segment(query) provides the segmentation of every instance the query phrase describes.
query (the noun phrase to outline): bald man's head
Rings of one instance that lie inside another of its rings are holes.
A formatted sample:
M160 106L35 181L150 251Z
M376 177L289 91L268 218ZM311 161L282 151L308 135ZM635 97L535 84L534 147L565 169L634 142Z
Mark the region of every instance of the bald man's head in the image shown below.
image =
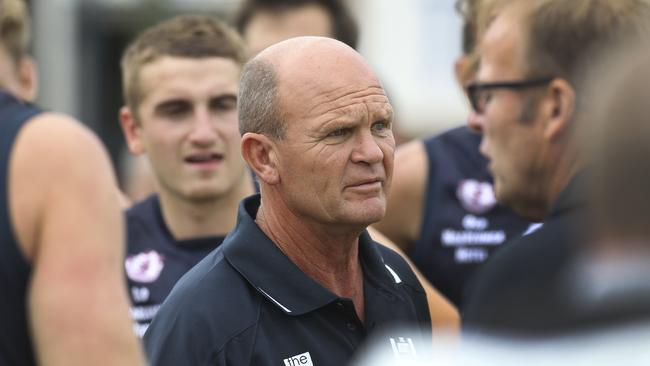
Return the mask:
M317 95L334 93L356 83L362 83L381 88L379 81L363 58L353 49L340 41L323 37L297 37L272 45L257 55L243 69L240 88L239 105L240 133L252 132L261 133L279 139L283 138L288 116L295 114L295 107L307 105Z
M385 213L386 197L392 176L395 142L392 130L393 110L377 78L360 55L350 47L333 39L314 37L302 37L288 40L267 48L244 68L240 90L240 129L243 134L241 143L242 155L259 180L263 207L267 204L271 211L280 210L291 211L291 216L332 227L340 225L357 230L381 219Z

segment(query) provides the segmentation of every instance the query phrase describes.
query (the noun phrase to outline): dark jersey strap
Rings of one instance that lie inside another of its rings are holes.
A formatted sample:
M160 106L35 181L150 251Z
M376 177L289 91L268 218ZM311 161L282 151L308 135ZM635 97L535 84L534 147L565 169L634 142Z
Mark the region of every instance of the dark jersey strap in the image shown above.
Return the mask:
M0 290L2 294L0 298L0 350L0 365L31 365L35 364L29 336L26 313L26 293L31 270L18 244L10 216L8 191L9 171L12 149L20 129L35 115L41 111L33 106L21 102L6 93L0 92L0 224Z

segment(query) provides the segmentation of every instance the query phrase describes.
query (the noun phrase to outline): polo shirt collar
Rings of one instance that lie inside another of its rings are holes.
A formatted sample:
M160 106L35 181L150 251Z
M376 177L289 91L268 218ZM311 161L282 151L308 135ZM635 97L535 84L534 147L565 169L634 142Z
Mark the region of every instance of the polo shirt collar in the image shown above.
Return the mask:
M254 220L260 204L260 195L256 194L245 199L240 203L236 227L229 235L222 245L224 256L229 263L260 293L288 315L297 316L313 311L339 299L339 297L312 279L303 272L267 237ZM379 251L368 234L364 231L359 240L360 248L359 253L364 273L364 277L376 285L397 283L386 267Z

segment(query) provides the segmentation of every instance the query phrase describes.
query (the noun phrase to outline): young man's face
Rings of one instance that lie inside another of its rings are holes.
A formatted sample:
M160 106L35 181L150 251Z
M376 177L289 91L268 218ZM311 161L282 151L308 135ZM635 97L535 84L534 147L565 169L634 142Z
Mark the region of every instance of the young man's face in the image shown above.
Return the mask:
M140 90L143 96L137 111L138 125L132 117L131 127L122 120L131 152L135 154L145 153L150 161L161 192L187 200L217 199L231 192L236 185L242 184L246 176L245 165L239 150L240 139L236 108L238 85L241 67L231 59L217 57L197 59L165 56L144 66L139 76Z

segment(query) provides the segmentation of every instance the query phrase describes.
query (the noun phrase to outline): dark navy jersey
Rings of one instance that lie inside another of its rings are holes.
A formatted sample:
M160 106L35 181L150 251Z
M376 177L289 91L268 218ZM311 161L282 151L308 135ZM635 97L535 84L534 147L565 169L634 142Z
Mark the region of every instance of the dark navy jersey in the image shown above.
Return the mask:
M21 128L35 115L41 111L37 108L21 102L0 90L0 262L0 326L0 365L35 365L28 328L26 309L26 294L31 272L31 267L23 255L15 235L10 215L8 183L9 179L9 163L14 142Z
M164 221L160 207L158 196L154 194L126 210L127 241L127 255L125 261L125 267L131 304L131 314L134 321L134 326L137 334L142 336L163 301L167 296L177 281L190 269L214 249L222 243L224 237L207 237L184 240L175 240Z
M428 178L420 237L409 253L415 264L432 284L437 289L460 309L466 282L481 264L508 239L519 237L529 227L529 223L515 215L512 211L496 203L492 187L492 178L487 168L488 160L479 153L480 135L463 126L453 129L424 141L428 160Z
M346 365L369 334L377 334L396 325L414 325L412 332L396 331L385 333L385 346L394 351L396 355L409 355L417 352L416 345L423 334L430 334L431 328L426 295L409 266L398 254L376 243L365 233L359 238L359 258L363 269L364 285L365 318L363 322L358 318L352 300L338 296L316 282L299 269L261 230L254 221L260 202L259 194L243 200L240 206L237 225L219 248L209 255L181 279L159 311L144 337L145 348L151 364L161 366L170 365L296 365Z

